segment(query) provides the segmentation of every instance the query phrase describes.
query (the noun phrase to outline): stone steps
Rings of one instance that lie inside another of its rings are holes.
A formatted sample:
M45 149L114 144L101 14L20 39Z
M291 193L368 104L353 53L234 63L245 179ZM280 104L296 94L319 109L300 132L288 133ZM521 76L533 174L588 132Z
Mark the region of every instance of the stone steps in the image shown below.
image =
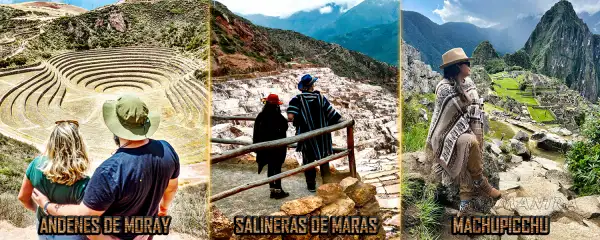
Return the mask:
M96 54L86 54L79 56L69 56L58 59L53 59L53 61L49 61L49 63L56 66L60 70L71 64L73 64L100 60L117 59L121 57L137 57L135 56L144 57L147 59L151 59L158 58L169 59L174 57L166 53L146 52L147 53L133 52L114 52L116 53Z
M118 80L122 78L127 79L131 79L133 78L141 80L145 80L150 83L151 82L155 82L157 86L166 86L170 80L169 81L170 76L159 71L147 69L136 69L132 68L130 69L124 68L122 69L114 70L88 73L78 78L71 79L71 82L79 86L86 88L95 89L88 86L95 86L97 81L105 80L110 79Z
M127 58L123 59L103 60L100 61L88 62L77 64L77 66L71 65L68 70L63 71L63 73L66 78L70 78L74 75L80 74L82 72L92 67L97 67L120 66L138 66L142 65L147 68L152 68L156 67L167 68L164 66L168 64L168 60L158 59L154 59L153 62L148 62L148 58ZM169 66L174 68L178 74L185 74L187 70L177 65L173 65Z
M17 100L27 97L30 92L30 89L44 81L51 76L52 72L46 67L45 71L21 83L14 87L5 94L0 101L0 106L2 113L1 119L6 124L15 128L29 127L33 124L24 117L24 111L20 111L20 107L25 106L19 104Z
M34 67L21 69L17 72L1 72L8 76L0 80L5 88L0 94L0 131L8 136L43 147L56 120L73 119L80 121L80 130L89 145L90 155L99 158L103 158L113 151L112 135L103 125L102 104L105 100L114 99L119 91L135 92L151 107L163 113L161 125L155 138L168 140L177 150L183 161L199 161L205 158L207 136L203 133L207 110L208 92L205 86L197 81L193 76L195 70L202 66L193 60L178 56L172 49L135 48L125 48L103 49L60 54ZM18 83L12 78L16 74L26 74L27 78L22 77L16 79L26 79Z

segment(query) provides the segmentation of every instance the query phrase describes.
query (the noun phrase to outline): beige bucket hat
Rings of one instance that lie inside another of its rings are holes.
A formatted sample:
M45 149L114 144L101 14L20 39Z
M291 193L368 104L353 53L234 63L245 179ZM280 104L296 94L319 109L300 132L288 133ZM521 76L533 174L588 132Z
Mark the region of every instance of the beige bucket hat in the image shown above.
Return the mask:
M139 97L132 95L124 95L115 100L110 100L105 102L103 106L103 117L106 125L112 133L121 138L134 141L141 140L151 137L157 130L160 122L160 115L154 112L150 112L147 106Z
M440 67L440 69L442 69L453 64L465 61L469 61L473 59L468 57L462 48L453 48L442 55L442 59L443 63Z

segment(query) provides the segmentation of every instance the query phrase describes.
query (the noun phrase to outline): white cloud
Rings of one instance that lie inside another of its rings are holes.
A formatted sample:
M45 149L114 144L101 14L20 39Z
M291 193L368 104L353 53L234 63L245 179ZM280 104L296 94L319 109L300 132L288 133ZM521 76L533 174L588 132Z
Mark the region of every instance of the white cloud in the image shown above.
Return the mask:
M440 9L435 9L432 13L438 14L442 20L442 21L447 22L467 22L482 27L490 27L495 25L498 23L485 20L476 16L474 16L467 11L463 8L461 3L457 0L444 0L444 6Z
M332 2L350 8L355 6L365 0L218 0L223 4L229 8L233 12L244 14L261 14L271 16L287 17L298 11L308 11L322 8L325 5Z
M319 11L321 14L327 14L332 12L333 8L330 6L327 6L320 8Z
M476 25L480 27L487 27L499 24L503 24L514 21L515 17L537 16L544 13L560 0L526 0L528 1L517 0L444 0L444 4L440 7L436 8L433 13L439 15L443 22L468 22ZM600 11L600 1L596 0L570 0L574 8L577 13L585 12L592 14Z
M600 11L600 1L594 0L573 0L571 1L573 4L576 12L580 13L581 12L586 12L590 14L593 14L599 11Z

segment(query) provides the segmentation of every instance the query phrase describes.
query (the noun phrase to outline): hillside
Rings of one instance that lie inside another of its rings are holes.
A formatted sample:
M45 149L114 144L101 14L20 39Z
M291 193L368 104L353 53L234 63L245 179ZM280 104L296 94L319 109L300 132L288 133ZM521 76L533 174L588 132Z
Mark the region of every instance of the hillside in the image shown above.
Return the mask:
M399 0L366 0L347 11L332 23L324 25L320 30L313 35L315 38L327 41L336 36L351 32L363 28L384 24L396 22L399 18L400 10Z
M260 71L273 71L298 65L316 65L330 68L339 76L349 77L359 80L368 80L372 82L389 85L391 89L395 89L397 74L397 68L378 61L360 53L343 48L336 44L332 44L317 40L293 31L267 28L254 25L249 21L234 14L217 1L211 13L212 21L211 49L213 54L212 65L213 76L221 76L237 74L245 74Z
M438 71L438 67L441 63L441 55L446 51L452 48L458 47L462 47L468 55L472 54L477 46L483 41L489 41L496 49L500 55L514 52L521 48L526 41L528 36L535 26L537 22L537 18L533 17L529 17L518 19L513 23L495 28L481 28L469 23L459 22L450 22L439 25L423 15L419 13L411 11L402 11L402 35L405 41L416 48L421 52L423 61L431 65L434 70Z
M397 21L392 23L379 25L373 27L365 28L341 35L336 36L330 39L330 42L339 44L343 47L363 53L378 60L395 65L398 65L398 54L399 22Z
M534 67L541 73L564 80L567 86L578 91L587 99L596 102L598 95L598 86L599 76L598 72L600 65L598 61L600 58L600 35L595 35L591 32L586 24L576 14L571 3L567 1L560 1L544 14L540 22L536 27L523 49L531 56L531 61Z
M484 65L490 60L499 58L498 54L492 45L489 41L484 41L476 47L472 55L473 59L474 58L473 62L475 65L479 64Z
M426 63L431 64L434 70L437 70L441 64L441 57L443 53L450 49L457 47L462 47L468 55L471 55L479 43L487 39L485 31L471 24L463 23L446 23L442 25L438 25L426 17L416 12L407 11L403 11L402 18L402 34L403 38L408 44L413 46L421 52L422 56L422 60Z
M208 4L206 0L167 0L154 3L130 3L109 5L99 9L74 16L57 18L42 26L41 34L29 40L22 54L32 61L42 56L67 51L114 47L140 46L168 47L192 53L196 59L207 58L205 48L208 39L205 33L209 27L205 24L198 24L205 22L208 15Z

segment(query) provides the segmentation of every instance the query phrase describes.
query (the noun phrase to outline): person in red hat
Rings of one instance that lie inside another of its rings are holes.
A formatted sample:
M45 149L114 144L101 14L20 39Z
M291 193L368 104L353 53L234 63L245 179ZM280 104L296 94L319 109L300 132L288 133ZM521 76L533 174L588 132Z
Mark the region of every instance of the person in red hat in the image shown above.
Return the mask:
M263 98L264 107L257 117L254 124L253 143L269 141L286 138L286 132L288 128L288 121L281 113L280 107L283 103L276 94L270 94L267 98ZM258 164L258 173L260 173L265 165L268 165L267 173L269 177L279 174L286 157L287 147L282 147L278 148L257 151L256 161ZM289 196L289 194L282 189L281 180L276 180L276 181L269 183L270 189L270 198L279 199Z

